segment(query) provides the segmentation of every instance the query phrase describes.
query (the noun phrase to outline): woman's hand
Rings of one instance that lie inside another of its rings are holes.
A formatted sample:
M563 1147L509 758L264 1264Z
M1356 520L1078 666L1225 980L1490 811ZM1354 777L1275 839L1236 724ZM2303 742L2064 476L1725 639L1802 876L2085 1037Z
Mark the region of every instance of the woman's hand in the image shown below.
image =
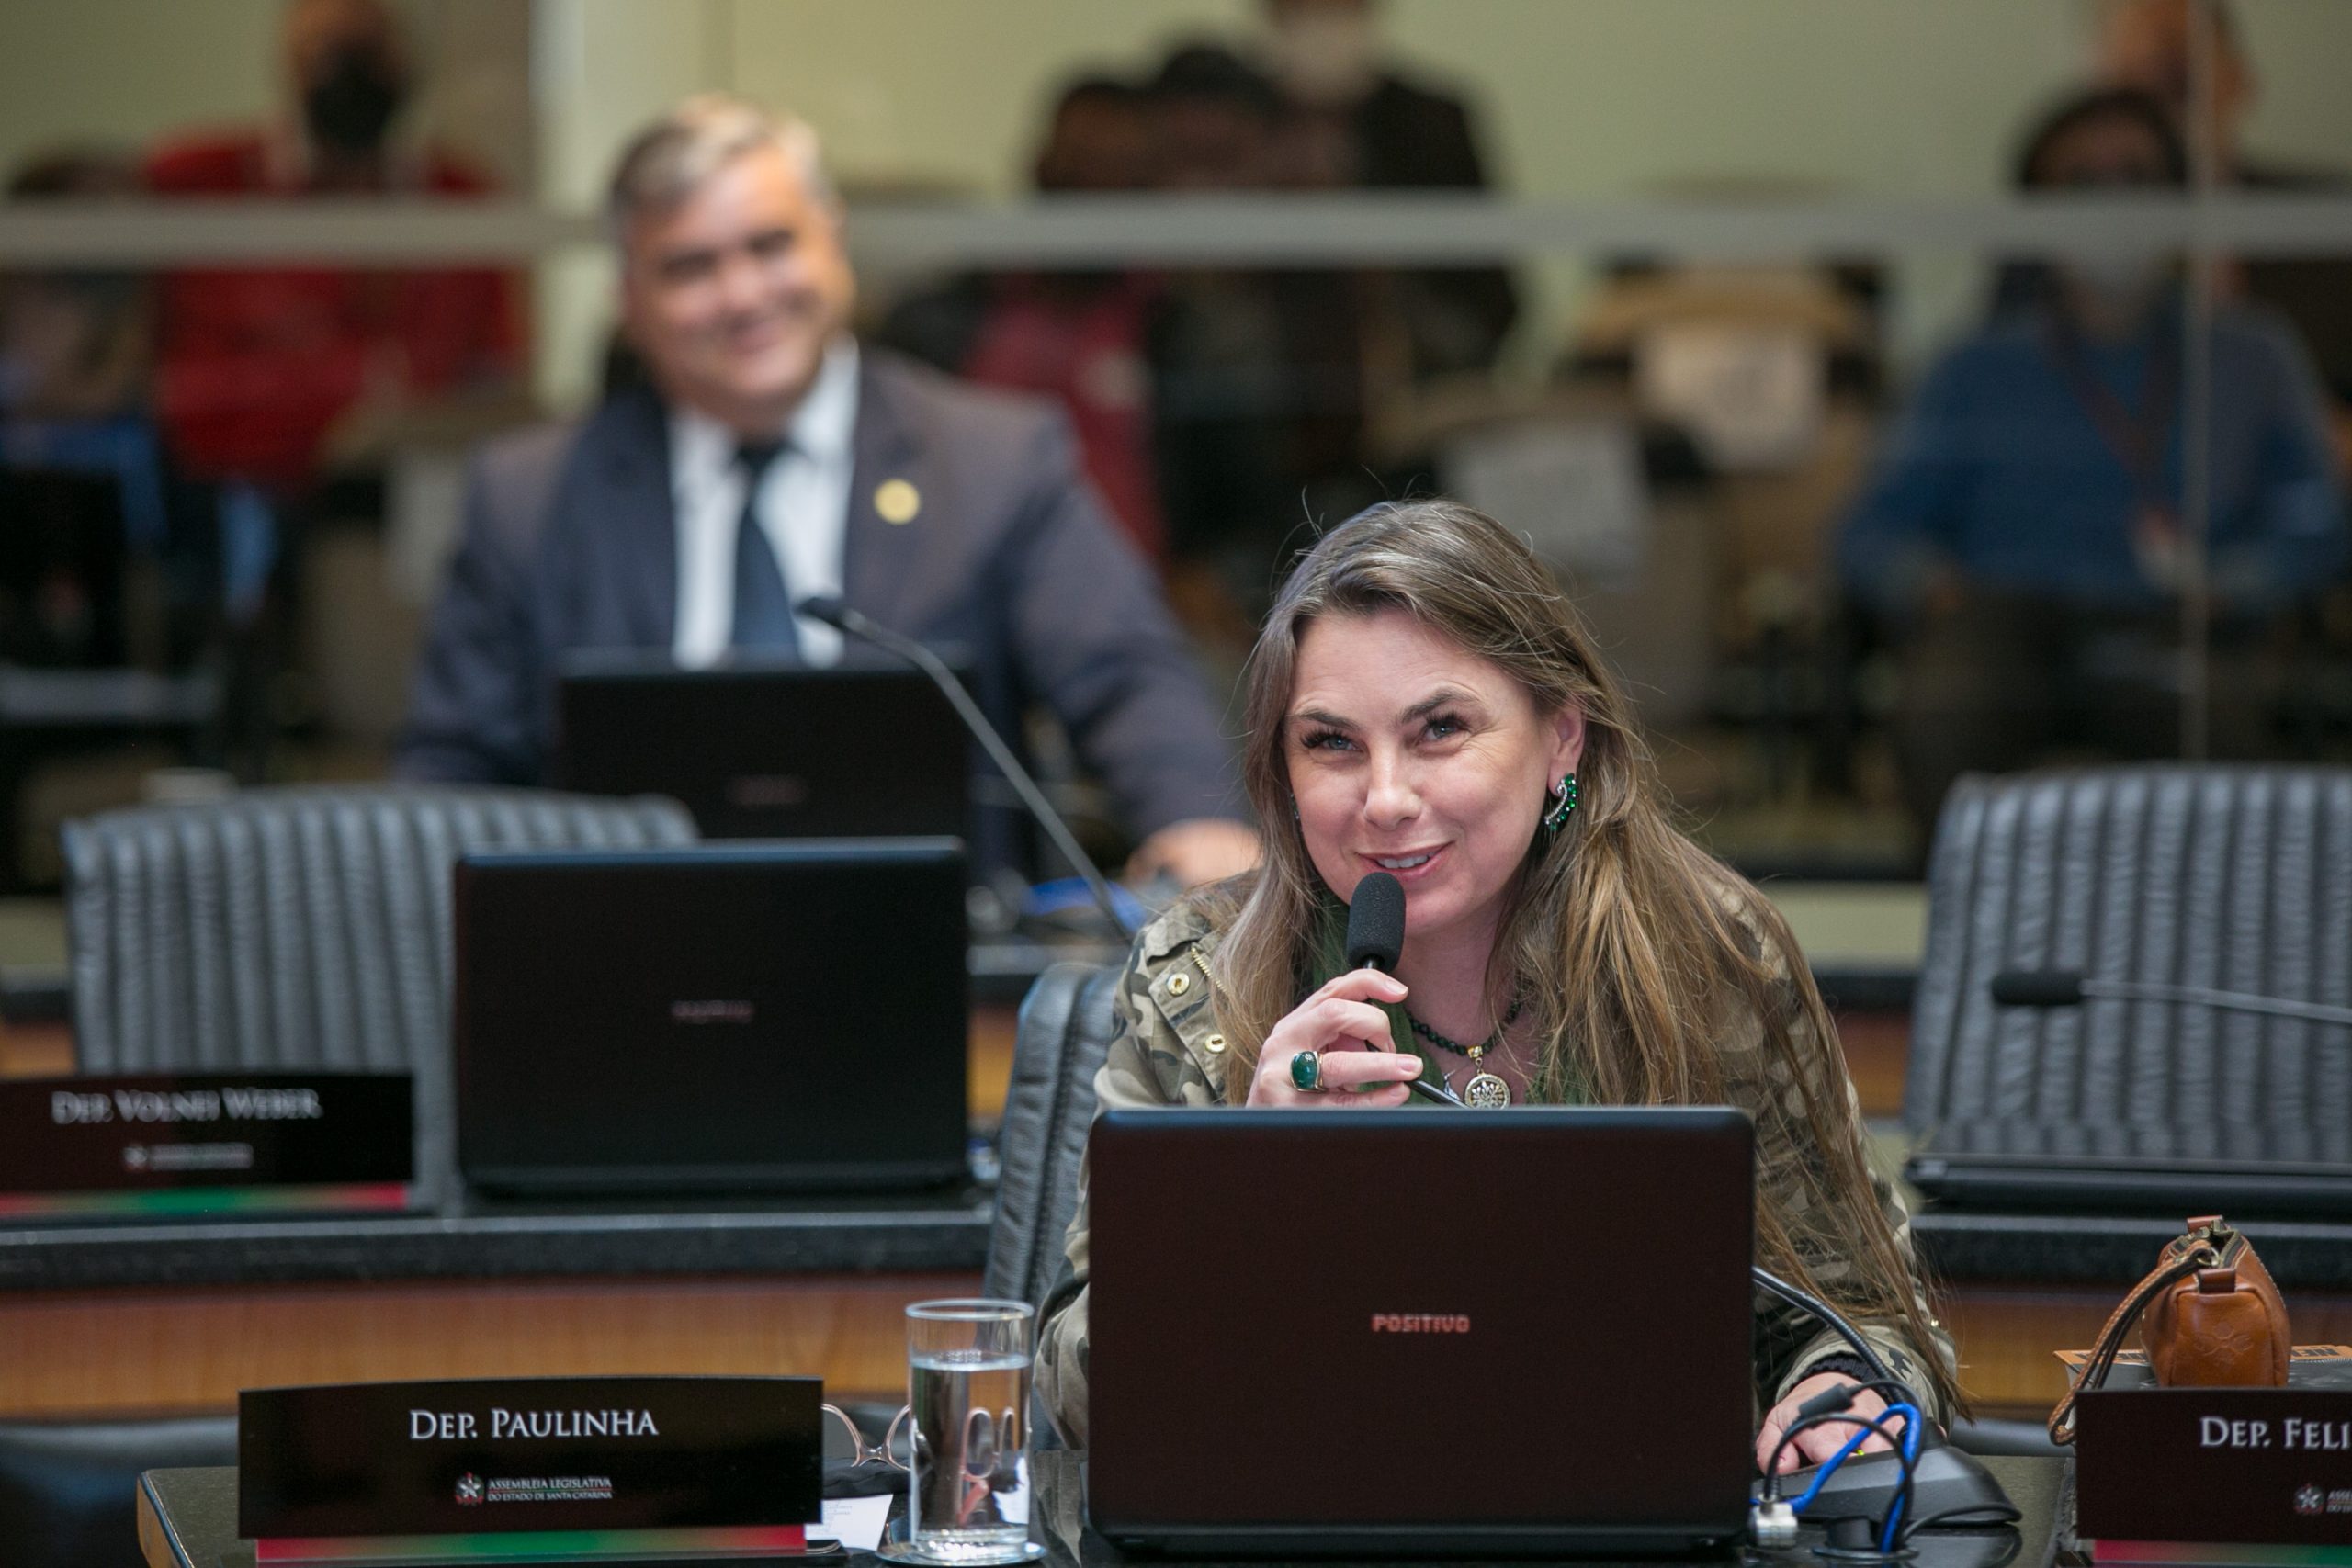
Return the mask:
M1409 1097L1405 1084L1420 1076L1424 1068L1418 1055L1395 1051L1388 1017L1375 1003L1402 1003L1408 989L1400 980L1375 969L1363 968L1345 972L1312 994L1275 1025L1264 1043L1245 1104L1255 1105L1364 1108L1398 1107ZM1323 1091L1300 1091L1292 1077L1292 1061L1300 1051L1321 1054Z
M1836 1386L1855 1384L1857 1380L1840 1371L1819 1373L1803 1380L1767 1415L1756 1443L1755 1459L1760 1472L1770 1462L1784 1431L1798 1420L1797 1409L1807 1400ZM1778 1469L1782 1473L1828 1460L1860 1428L1843 1420L1825 1423L1800 1433L1781 1454ZM1884 1402L1873 1390L1858 1389L1852 1404L1841 1414L1865 1422L1874 1418L1887 1409ZM1886 1451L1894 1446L1884 1435L1871 1433L1857 1452ZM1899 1438L1905 1423L1901 1417L1883 1429Z

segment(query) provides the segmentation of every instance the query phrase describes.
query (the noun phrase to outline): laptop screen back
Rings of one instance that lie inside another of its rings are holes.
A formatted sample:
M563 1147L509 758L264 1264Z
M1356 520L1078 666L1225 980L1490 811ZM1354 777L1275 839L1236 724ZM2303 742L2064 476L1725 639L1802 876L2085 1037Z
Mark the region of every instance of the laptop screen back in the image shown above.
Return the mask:
M1107 1112L1095 1125L1091 1159L1090 1513L1105 1535L1137 1540L1597 1540L1629 1545L1727 1537L1743 1529L1752 1459L1752 1134L1745 1115L1726 1109L1430 1111L1159 1111Z
M663 795L684 803L706 838L761 838L962 835L967 829L969 741L947 700L922 672L899 667L739 667L685 672L662 661L581 654L558 682L556 781L561 787L599 795Z
M467 857L457 869L455 1036L460 1167L475 1186L514 1191L745 1190L920 1185L961 1178L967 1168L967 998L964 860L954 840L737 844L660 851L483 853Z

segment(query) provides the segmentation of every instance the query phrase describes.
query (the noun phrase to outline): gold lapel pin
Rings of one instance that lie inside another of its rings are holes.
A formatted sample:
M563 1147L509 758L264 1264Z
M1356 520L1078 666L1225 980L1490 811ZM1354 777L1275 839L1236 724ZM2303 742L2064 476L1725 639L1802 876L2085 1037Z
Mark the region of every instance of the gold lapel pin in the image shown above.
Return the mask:
M890 479L878 485L874 493L873 503L877 515L888 524L900 525L910 523L919 514L922 503L920 493L913 484L902 479Z

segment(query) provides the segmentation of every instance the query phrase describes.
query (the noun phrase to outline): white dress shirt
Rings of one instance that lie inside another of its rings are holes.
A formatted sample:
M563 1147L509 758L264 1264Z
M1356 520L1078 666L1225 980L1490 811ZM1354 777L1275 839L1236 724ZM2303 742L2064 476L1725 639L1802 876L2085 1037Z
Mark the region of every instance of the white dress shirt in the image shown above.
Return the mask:
M855 342L845 337L829 346L817 377L782 435L790 444L767 468L755 500L757 515L795 602L814 594L839 594L843 589L843 561L854 462L859 356ZM706 415L680 407L670 414L670 449L679 583L673 656L684 669L708 668L727 655L731 640L738 522L742 509L745 475L735 457L741 436ZM831 665L840 659L841 634L829 626L796 616L796 633L800 659L812 665Z

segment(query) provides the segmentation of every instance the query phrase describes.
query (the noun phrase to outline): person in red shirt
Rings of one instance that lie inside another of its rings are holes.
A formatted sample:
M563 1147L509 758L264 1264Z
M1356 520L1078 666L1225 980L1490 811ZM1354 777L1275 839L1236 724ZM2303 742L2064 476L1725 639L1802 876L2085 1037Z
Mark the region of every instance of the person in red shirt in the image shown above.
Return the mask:
M512 378L520 371L522 347L511 277L488 268L407 271L321 265L175 271L163 279L157 379L158 412L175 457L191 478L252 479L285 492L305 489L336 425L359 408L427 401L473 385ZM408 61L390 16L379 0L293 0L285 14L285 62L297 116L280 127L180 137L153 152L144 171L150 189L170 196L348 198L396 195L462 197L486 194L488 182L444 152L402 151L390 133L409 90Z

